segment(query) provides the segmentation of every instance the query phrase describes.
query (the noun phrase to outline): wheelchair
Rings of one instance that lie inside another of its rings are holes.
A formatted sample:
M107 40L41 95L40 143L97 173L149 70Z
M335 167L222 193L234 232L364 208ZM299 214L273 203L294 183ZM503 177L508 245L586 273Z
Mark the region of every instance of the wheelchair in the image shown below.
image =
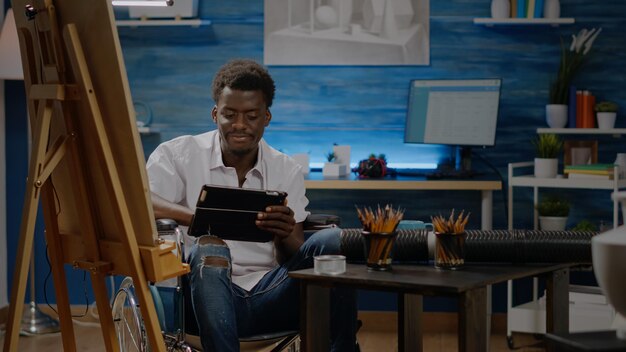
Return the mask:
M185 329L185 316L194 314L185 302L185 279L182 275L175 279L175 284L171 292L173 307L173 324L168 324L161 290L150 284L150 289L157 313L167 352L201 352L202 350L199 337L187 333ZM128 352L133 351L141 352L150 351L147 334L140 311L138 302L131 277L125 277L122 282L114 298L112 308L114 327L121 351ZM253 336L239 337L241 351L300 352L300 340L299 331L293 330ZM173 239L176 244L178 254L184 259L184 237L176 222L169 219L158 219L157 226L159 237ZM339 226L339 217L323 214L311 215L305 220L305 237L323 228Z

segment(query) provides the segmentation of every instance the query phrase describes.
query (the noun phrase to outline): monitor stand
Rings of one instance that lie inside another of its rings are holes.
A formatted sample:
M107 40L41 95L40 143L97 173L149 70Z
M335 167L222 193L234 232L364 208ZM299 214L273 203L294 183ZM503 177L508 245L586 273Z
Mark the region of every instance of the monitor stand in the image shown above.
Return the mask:
M481 174L471 170L471 156L472 154L471 147L465 146L457 146L453 148L454 153L453 162L449 165L443 165L438 167L438 169L433 172L426 175L426 179L470 179ZM454 168L451 166L454 165Z

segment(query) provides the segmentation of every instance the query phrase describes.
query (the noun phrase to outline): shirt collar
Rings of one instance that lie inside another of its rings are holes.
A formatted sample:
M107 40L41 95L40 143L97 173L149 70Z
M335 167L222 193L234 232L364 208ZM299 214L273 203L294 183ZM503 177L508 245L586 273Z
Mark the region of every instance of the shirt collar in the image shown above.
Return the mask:
M226 168L223 162L221 147L220 143L221 135L216 131L212 143L212 147L215 152L214 153L215 157L209 161L209 168L210 170L222 167L222 168ZM258 150L257 161L253 168L252 167L251 172L256 172L259 176L263 177L263 169L261 165L263 164L263 159L264 141L265 140L261 139Z

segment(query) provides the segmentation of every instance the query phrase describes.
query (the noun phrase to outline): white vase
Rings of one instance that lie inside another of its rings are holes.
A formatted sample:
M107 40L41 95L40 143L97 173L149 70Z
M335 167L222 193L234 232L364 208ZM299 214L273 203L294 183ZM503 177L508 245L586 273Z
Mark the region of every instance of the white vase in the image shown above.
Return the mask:
M619 166L619 177L622 178L626 178L626 153L618 153L615 161L614 162L615 165Z
M558 171L558 159L554 158L534 158L534 174L536 178L556 178Z
M616 331L616 337L622 340L626 340L626 321L624 318L626 315L626 280L624 280L624 275L623 268L626 267L626 226L621 226L595 236L591 239L591 243L593 270L598 283L602 290L607 300L616 311L618 313L612 325L611 329Z
M546 104L546 122L550 128L563 128L567 125L568 119L568 106L564 104Z
M510 1L508 0L492 0L491 5L491 17L494 18L509 18L510 16Z
M566 226L567 221L567 217L544 216L539 216L540 225L540 229L546 231L564 231Z
M615 128L614 127L616 119L616 112L597 112L596 114L598 126L599 129L603 129L603 130Z
M560 16L560 1L558 0L545 0L544 7L543 12L544 10L544 17L547 18L559 18Z

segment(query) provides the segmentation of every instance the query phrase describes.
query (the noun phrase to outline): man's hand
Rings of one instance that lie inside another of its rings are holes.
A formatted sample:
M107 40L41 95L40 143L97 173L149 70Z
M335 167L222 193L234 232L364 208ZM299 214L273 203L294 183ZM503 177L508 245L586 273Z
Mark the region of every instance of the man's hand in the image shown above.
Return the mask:
M281 206L271 206L267 208L265 212L258 213L256 223L259 228L274 234L274 244L277 250L277 259L279 263L282 263L291 257L300 247L304 241L303 228L302 223L295 223L294 213L289 207L283 205Z
M265 212L258 213L256 223L259 228L269 232L277 236L280 241L288 238L293 233L295 225L294 212L288 207L284 205L278 206L279 205L267 207Z

